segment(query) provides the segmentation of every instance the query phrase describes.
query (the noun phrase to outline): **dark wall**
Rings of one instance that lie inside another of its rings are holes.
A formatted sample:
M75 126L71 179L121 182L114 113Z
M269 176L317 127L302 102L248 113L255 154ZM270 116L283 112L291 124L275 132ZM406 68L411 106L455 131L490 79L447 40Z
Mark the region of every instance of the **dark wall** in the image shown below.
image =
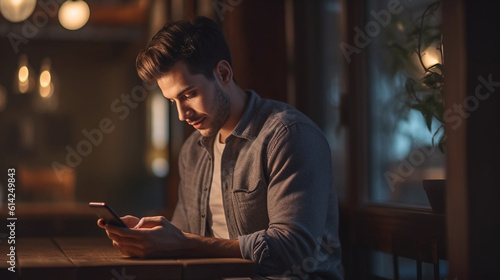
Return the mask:
M252 88L263 97L287 102L286 67L286 53L284 9L284 1L243 1L231 11L224 14L222 24L225 35L231 51L236 82L243 89Z
M498 250L500 246L500 221L500 164L499 160L500 154L500 99L499 95L500 91L500 40L498 36L500 32L500 21L498 14L500 3L496 1L479 0L481 1L466 1L467 75L467 98L471 107L477 106L477 110L472 110L467 122L467 170L469 189L470 229L471 279L485 279L498 276ZM487 81L486 85L483 81Z

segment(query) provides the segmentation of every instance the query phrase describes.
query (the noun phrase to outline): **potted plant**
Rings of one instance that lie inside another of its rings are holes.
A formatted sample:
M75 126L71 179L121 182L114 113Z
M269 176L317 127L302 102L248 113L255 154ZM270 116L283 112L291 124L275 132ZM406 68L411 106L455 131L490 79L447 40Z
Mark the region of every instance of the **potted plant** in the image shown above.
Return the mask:
M422 116L427 128L432 135L431 146L437 146L441 152L445 152L446 135L444 133L444 100L443 96L444 78L444 59L440 24L433 24L434 17L441 4L439 0L427 6L422 14L417 20L416 24L411 22L400 29L405 31L405 37L401 38L397 42L391 42L390 47L397 53L398 64L402 66L406 75L404 90L406 97L407 108L418 111ZM431 207L435 213L443 214L445 209L444 201L444 188L446 179L425 179L422 183Z
M420 78L407 77L405 84L405 90L407 94L407 104L411 109L419 111L424 119L428 129L432 134L432 145L435 146L435 139L440 132L442 132L437 142L437 145L443 154L445 151L445 146L446 136L444 132L444 100L443 96L444 76L444 63L442 39L440 30L435 27L425 25L426 19L438 10L441 1L436 1L427 7L420 18L419 25L415 31L417 44L415 54L422 72ZM436 214L444 214L445 210L445 186L446 180L442 179L426 179L422 183L432 209ZM437 54L438 58L427 59L428 53L426 52L434 48L434 54ZM439 125L433 133L433 120L437 120Z
M444 110L443 87L444 86L443 51L441 36L441 32L434 32L437 27L429 26L425 26L425 20L439 8L440 0L427 7L420 19L420 25L414 33L416 34L417 46L414 52L418 60L418 64L423 72L419 79L408 76L405 83L405 88L407 95L407 105L412 109L419 111L422 115L429 130L432 134L432 125L434 118L441 124L434 132L432 138L432 144L435 145L435 137L444 130L444 121L443 116ZM446 136L443 133L437 142L440 150L444 153ZM438 59L435 58L427 59L428 53L424 51L434 47L438 55ZM426 65L425 60L431 61L430 65Z

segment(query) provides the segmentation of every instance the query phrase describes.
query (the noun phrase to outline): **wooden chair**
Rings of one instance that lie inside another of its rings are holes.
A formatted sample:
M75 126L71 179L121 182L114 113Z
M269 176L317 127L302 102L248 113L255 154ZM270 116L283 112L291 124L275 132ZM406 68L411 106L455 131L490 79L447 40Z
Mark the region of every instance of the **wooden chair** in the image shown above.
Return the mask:
M433 279L440 280L440 260L446 259L445 226L445 216L426 211L378 206L367 206L357 212L355 217L350 224L341 223L341 225L350 227L348 231L343 230L342 243L345 257L344 262L347 279L381 279L370 272L371 252L382 252L392 255L393 279L400 279L400 257L415 260L416 264L414 278L418 280L423 279L423 263L429 263L433 265Z

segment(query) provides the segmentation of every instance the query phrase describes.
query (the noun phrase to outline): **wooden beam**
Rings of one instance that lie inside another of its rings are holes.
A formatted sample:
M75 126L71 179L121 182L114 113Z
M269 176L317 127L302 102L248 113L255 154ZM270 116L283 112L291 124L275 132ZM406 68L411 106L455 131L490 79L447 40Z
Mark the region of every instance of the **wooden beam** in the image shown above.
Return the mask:
M446 202L448 251L450 271L448 279L469 279L469 249L468 234L469 220L468 216L469 208L467 198L467 185L466 158L465 154L466 146L465 140L466 128L465 123L456 129L452 129L450 121L444 125L447 137L447 168ZM465 21L464 1L444 0L442 3L443 41L445 56L445 86L444 91L446 110L450 109L452 104L461 104L466 95L466 78Z

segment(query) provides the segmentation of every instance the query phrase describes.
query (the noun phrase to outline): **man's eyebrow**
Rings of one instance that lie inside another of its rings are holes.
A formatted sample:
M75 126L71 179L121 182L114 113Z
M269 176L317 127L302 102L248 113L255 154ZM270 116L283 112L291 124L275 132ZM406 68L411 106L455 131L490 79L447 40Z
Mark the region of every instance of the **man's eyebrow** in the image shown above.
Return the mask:
M189 86L185 88L176 95L177 98L180 98L181 96L182 95L186 92L194 88L194 86Z

